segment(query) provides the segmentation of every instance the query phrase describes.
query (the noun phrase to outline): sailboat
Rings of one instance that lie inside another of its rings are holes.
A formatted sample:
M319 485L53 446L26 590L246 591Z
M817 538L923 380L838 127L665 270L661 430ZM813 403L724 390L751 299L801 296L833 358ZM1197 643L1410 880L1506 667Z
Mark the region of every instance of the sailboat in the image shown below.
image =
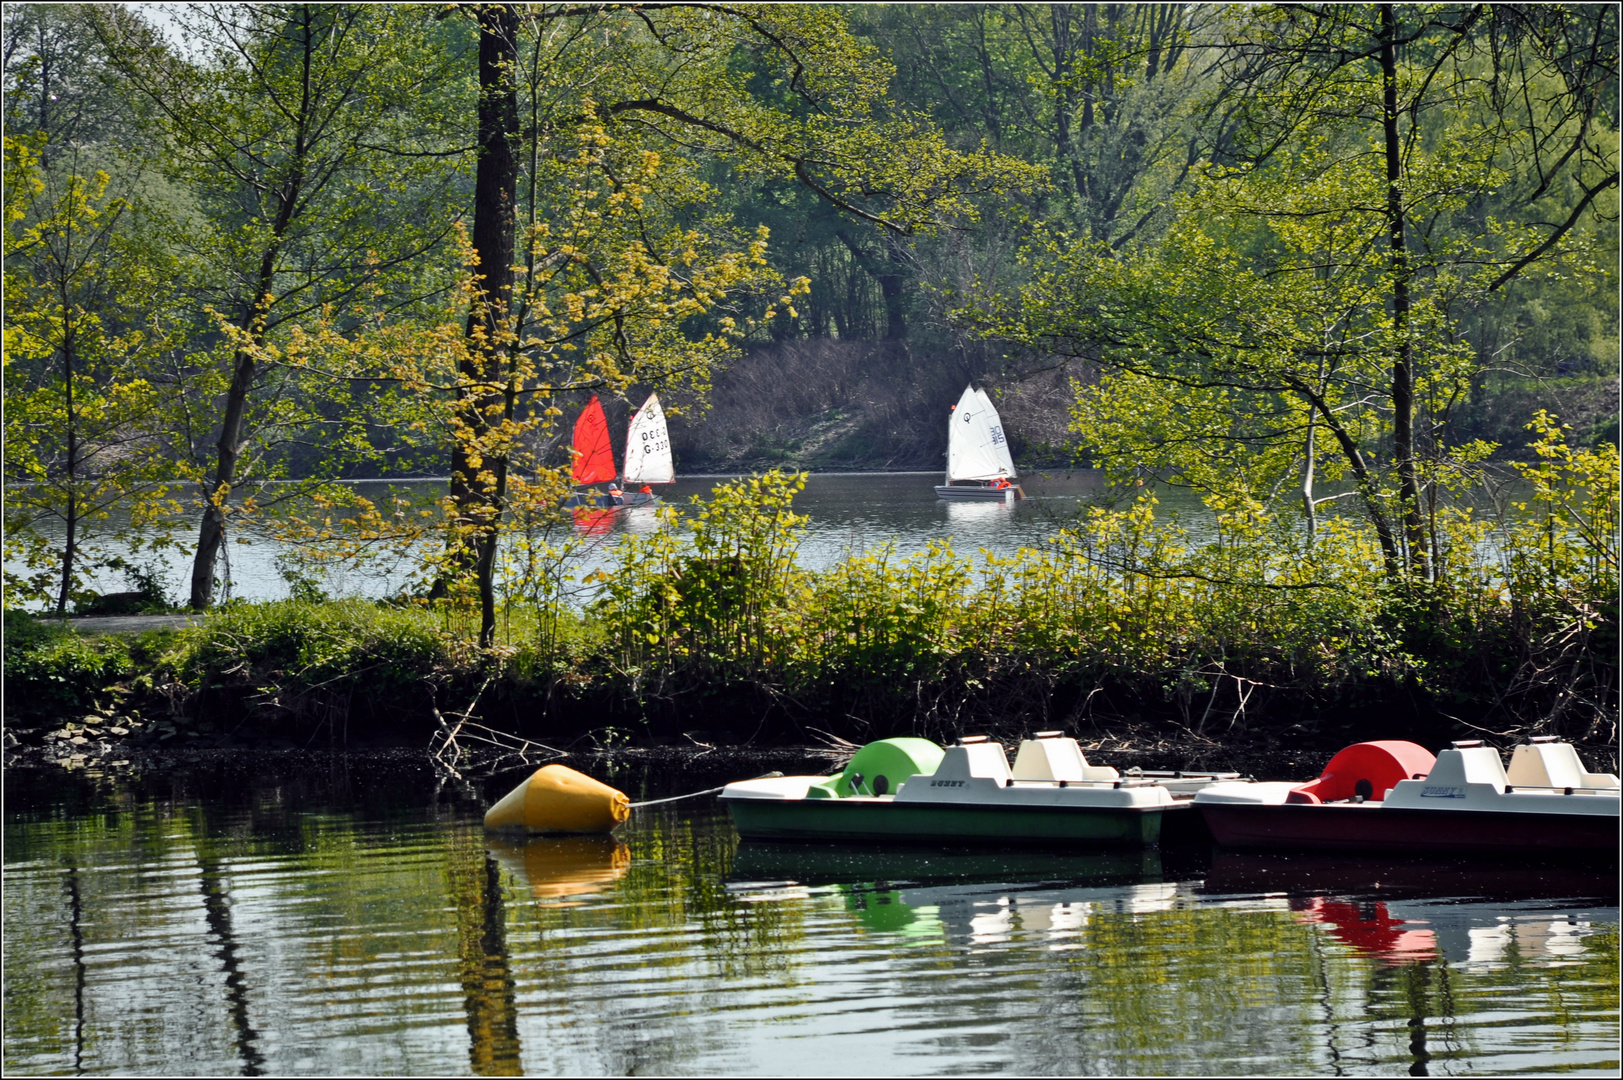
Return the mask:
M659 501L647 485L674 482L674 467L665 416L656 394L651 394L632 417L628 428L625 467L623 472L624 490L615 482L622 474L616 471L606 415L595 394L575 422L572 444L573 459L572 478L575 485L610 484L607 492L577 491L566 499L563 505L573 507L614 507L643 505ZM641 490L629 490L632 485L641 485Z
M948 459L945 485L936 486L935 490L939 498L997 500L1011 502L1025 494L1016 481L1016 472L998 414L986 394L969 385L953 409L949 422Z

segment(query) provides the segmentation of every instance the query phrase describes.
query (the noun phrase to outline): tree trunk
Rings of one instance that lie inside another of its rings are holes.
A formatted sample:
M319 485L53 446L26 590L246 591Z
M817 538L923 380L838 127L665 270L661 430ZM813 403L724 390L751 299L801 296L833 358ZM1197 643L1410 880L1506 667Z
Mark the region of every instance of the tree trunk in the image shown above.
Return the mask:
M203 512L192 575L190 606L198 610L207 608L213 601L215 571L220 551L226 539L226 507L236 476L243 436L247 400L256 370L256 363L252 353L240 349L234 356L234 369L217 446L217 465L211 489L205 493L208 503ZM263 340L263 314L257 320L252 312L243 319L251 329L255 345ZM268 300L268 276L262 265L262 297ZM274 253L266 253L265 264L274 265ZM253 308L257 312L261 305L257 303Z
M67 276L65 271L61 277L61 298L64 322L63 359L67 446L66 470L67 490L66 525L59 591L56 612L58 616L64 615L71 588L73 567L77 553L77 528L79 520L76 480L79 463L79 446L73 377L75 364L76 337L67 287Z
M904 277L906 258L898 238L888 232L885 236L886 256L885 271L879 278L887 319L885 341L901 341L907 338L906 315L904 301Z
M1401 167L1401 143L1398 129L1397 74L1395 55L1396 24L1391 4L1381 5L1381 63L1384 89L1383 129L1387 182L1387 210L1393 297L1392 302L1393 333L1397 347L1392 370L1393 439L1400 484L1409 571L1426 579L1430 574L1426 536L1421 509L1413 442L1413 346L1409 337L1410 283L1412 272L1407 259Z
M1317 526L1314 492L1316 455L1316 417L1309 411L1304 449L1304 461L1301 484L1301 495L1306 522L1308 547L1315 543Z
M1051 84L1054 92L1054 137L1057 160L1070 166L1070 190L1062 192L1066 195L1077 196L1082 188L1083 180L1073 153L1071 132L1072 116L1077 91L1071 76L1073 58L1071 52L1071 7L1067 4L1056 4L1049 8L1053 37ZM1061 172L1062 190L1066 179L1066 172Z
M476 169L472 237L480 278L479 298L469 316L468 335L474 343L462 365L463 386L458 392L458 409L466 434L453 448L450 491L456 514L450 570L476 573L481 612L481 644L490 645L495 630L494 573L506 461L488 460L481 443L492 427L486 408L493 403L489 388L499 380L500 342L508 328L515 251L518 117L516 83L518 16L511 5L487 5L479 8L480 47L479 52L478 159Z

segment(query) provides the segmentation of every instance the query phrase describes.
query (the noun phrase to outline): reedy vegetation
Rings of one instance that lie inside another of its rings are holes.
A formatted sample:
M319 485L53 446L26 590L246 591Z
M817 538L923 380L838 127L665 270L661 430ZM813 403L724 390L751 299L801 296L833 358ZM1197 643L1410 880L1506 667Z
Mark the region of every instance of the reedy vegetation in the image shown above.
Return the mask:
M905 557L883 547L819 572L802 569L793 557L803 521L791 508L804 477L777 473L721 486L684 516L665 508L666 529L622 538L592 603L576 608L560 582L509 598L496 644L477 647L473 609L333 601L226 605L145 666L181 709L326 735L425 729L432 711L475 706L488 723L546 738L696 731L727 737L780 739L824 732L855 740L903 731L939 737L978 727L1014 733L1036 727L1154 731L1188 740L1335 741L1349 734L1435 738L1463 729L1498 735L1548 730L1591 745L1611 744L1616 734L1619 489L1616 449L1572 450L1548 423L1539 431L1540 461L1522 468L1530 500L1485 518L1457 505L1439 514L1438 549L1450 570L1435 582L1395 584L1382 573L1374 530L1354 516L1329 518L1310 539L1295 519L1252 504L1219 513L1210 539L1158 518L1152 493L1122 511L1095 507L1042 550L964 556L941 544ZM7 671L8 694L130 673L87 661L97 650L57 644Z

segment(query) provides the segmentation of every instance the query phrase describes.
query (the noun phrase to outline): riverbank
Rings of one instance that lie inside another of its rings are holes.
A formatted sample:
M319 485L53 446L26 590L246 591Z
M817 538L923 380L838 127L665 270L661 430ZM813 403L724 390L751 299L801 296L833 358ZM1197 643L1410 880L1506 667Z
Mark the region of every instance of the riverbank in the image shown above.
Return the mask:
M945 742L976 732L1011 740L1036 729L1063 729L1096 749L1144 750L1163 755L1337 748L1362 739L1401 738L1436 747L1465 736L1508 742L1545 733L1614 757L1620 716L1616 454L1584 456L1577 483L1533 474L1538 506L1485 523L1466 508L1437 509L1434 574L1421 578L1384 563L1372 532L1349 518L1325 520L1313 535L1253 504L1215 512L1198 533L1175 518L1159 520L1149 491L1123 510L1092 507L1033 547L967 556L938 541L903 557L890 544L855 545L820 567L799 562L805 518L790 509L802 480L781 474L716 486L702 511L665 527L623 534L577 591L541 563L517 579L483 645L477 613L464 601L316 599L224 604L193 626L91 636L10 610L5 615L6 749L50 760L118 759L116 746L419 746L461 722L568 751L677 746L790 746L914 735ZM1227 762L1161 758L1170 767Z
M1457 720L1450 706L1471 688L1380 672L1330 685L1306 671L1291 685L1231 656L1184 666L1182 681L1169 683L1164 668L1086 663L1086 655L1048 655L1045 668L1033 652L961 657L910 684L844 669L794 683L768 681L773 671L722 673L707 685L682 670L628 673L577 627L549 666L532 643L477 650L434 612L352 603L246 605L215 613L194 627L94 636L45 625L28 649L22 620L8 616L5 766L163 773L200 756L303 752L422 755L444 728L470 718L512 742L532 740L541 754L652 760L788 753L825 754L879 737L909 733L947 742L965 734L991 734L1010 743L1033 730L1059 728L1080 738L1092 761L1124 767L1235 769L1273 776L1312 775L1338 748L1365 738L1405 738L1439 749L1452 738L1485 736L1503 745L1553 724L1485 728ZM1617 770L1617 748L1604 712L1567 734L1597 770Z

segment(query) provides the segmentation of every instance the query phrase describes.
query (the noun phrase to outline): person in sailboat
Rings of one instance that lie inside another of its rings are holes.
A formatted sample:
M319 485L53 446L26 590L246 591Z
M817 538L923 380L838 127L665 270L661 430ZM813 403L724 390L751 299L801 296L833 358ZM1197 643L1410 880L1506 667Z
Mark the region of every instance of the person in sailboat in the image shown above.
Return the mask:
M656 394L651 394L633 416L628 426L623 476L625 487L623 498L624 505L644 505L658 501L651 485L673 483L675 477L669 437L664 413Z
M938 497L949 499L982 498L1004 500L1023 498L1024 494L1016 479L1016 470L1009 452L1008 442L995 408L986 393L969 385L956 405L952 406L949 422L946 483L935 487Z
M577 487L607 482L607 491L578 490L564 501L566 505L588 505L608 508L657 502L651 484L671 483L676 480L665 417L656 395L652 393L632 418L628 429L624 471L616 470L605 412L594 394L576 422L572 444L572 480Z

